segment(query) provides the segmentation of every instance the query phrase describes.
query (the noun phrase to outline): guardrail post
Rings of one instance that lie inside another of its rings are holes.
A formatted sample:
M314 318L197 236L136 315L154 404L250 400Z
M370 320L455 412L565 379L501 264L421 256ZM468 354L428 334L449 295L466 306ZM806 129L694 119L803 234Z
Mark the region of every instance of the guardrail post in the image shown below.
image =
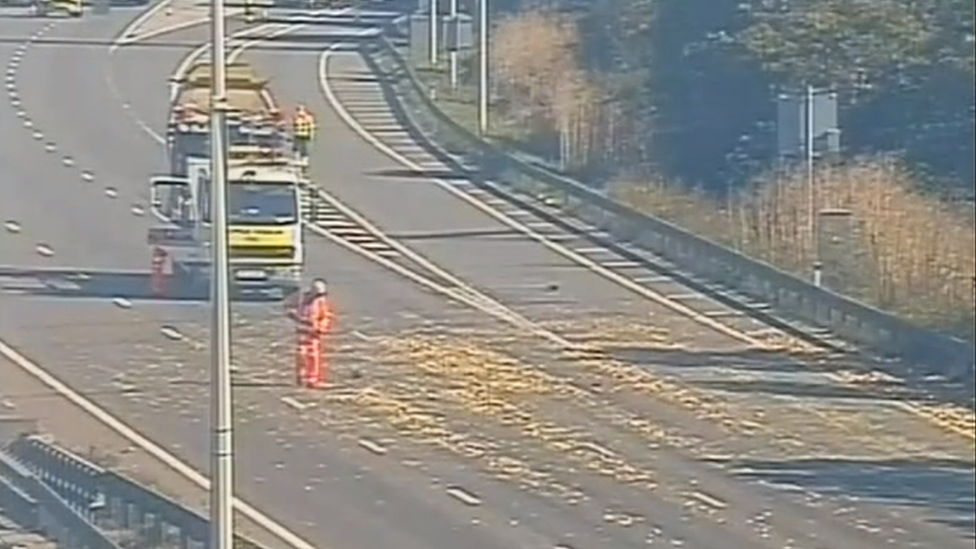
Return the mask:
M60 455L56 453L50 455L50 460L51 465L48 476L48 483L56 493L63 496L64 490L64 466Z
M51 516L50 512L46 509L44 505L39 504L38 507L37 522L36 527L39 532L50 533L49 535L55 535L58 533L55 531L56 525Z
M122 505L121 524L122 528L128 530L132 529L133 523L132 519L134 511L133 506L131 502L125 499L122 500Z
M150 516L148 512L137 504L134 504L135 517L135 524L133 525L134 529L145 535L145 533L149 524L149 520Z
M118 528L122 527L124 520L124 501L120 498L116 496L106 494L106 502L108 510L108 520L113 528Z
M58 537L59 545L63 547L84 547L76 541L78 537L77 533L72 531L69 527L59 525L58 528L59 535Z
M145 542L151 547L155 547L161 545L163 540L163 522L159 516L154 514L148 514L144 517L146 518L144 530Z

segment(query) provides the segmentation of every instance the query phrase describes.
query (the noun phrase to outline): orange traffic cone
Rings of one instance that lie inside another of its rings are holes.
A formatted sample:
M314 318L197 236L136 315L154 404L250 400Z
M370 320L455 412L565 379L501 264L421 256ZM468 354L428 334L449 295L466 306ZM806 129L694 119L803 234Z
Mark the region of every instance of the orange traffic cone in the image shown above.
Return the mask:
M151 262L150 283L152 294L156 297L164 297L167 291L169 279L172 273L171 266L167 252L161 248L157 247L153 249Z

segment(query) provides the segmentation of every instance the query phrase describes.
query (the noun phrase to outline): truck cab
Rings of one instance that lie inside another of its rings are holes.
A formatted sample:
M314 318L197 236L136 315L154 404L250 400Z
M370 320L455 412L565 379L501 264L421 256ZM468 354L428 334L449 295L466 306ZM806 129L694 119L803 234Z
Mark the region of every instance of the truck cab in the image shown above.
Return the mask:
M304 185L302 170L288 160L262 151L236 148L229 152L227 197L229 230L229 254L233 284L243 292L278 293L286 295L299 289L304 261L304 243L300 215L300 194ZM210 250L210 194L209 159L193 157L189 163L189 177L163 176L152 179L152 205L157 216L166 220L165 226L150 228L149 245L163 248L172 259L175 273L187 283L196 286L209 280L211 271Z

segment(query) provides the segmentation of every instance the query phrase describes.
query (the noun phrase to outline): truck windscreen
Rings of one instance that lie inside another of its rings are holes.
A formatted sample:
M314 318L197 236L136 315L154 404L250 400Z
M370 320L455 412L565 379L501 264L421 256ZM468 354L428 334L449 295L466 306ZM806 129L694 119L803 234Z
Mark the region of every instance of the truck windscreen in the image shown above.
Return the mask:
M296 188L290 185L234 182L228 186L228 216L230 223L249 225L267 225L271 224L286 225L295 223L299 220L298 201ZM210 215L209 185L202 190L200 198L203 221L207 223L211 222Z
M291 186L275 184L241 184L237 183L229 185L228 202L228 213L231 223L246 224L291 224L297 222L299 217L296 189Z

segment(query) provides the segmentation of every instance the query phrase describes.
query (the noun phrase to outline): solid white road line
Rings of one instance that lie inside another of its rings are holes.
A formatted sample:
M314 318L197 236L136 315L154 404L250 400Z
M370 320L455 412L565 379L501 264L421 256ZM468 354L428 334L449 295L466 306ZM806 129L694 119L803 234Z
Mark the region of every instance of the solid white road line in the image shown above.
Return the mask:
M45 385L55 393L64 398L128 441L195 484L201 489L208 490L210 485L209 479L191 466L145 436L91 400L61 381L43 367L19 352L7 342L0 340L0 357L4 358ZM243 500L234 498L234 509L251 521L294 549L319 549L295 533ZM164 0L139 16L126 30L130 31L168 5L168 0ZM124 30L122 36L114 41L110 50L150 37L148 35L126 39ZM53 255L53 250L44 245L39 245L38 249ZM180 24L165 30L172 31Z
M439 187L499 222L527 236L550 250L647 299L658 303L718 332L757 348L768 347L765 343L715 320L665 296L649 289L564 246L559 244L461 190L456 188L456 183L431 177L432 182ZM327 71L329 57L338 46L323 51L319 61L319 85L326 99L341 119L363 139L394 161L414 171L424 171L422 166L401 154L376 137L354 118L338 99L329 81Z
M4 342L0 340L0 355L30 375L113 431L192 482L202 489L208 490L211 482L201 473L137 431L133 428L69 386ZM276 521L242 500L234 498L234 506L237 511L253 522L295 549L318 549Z

